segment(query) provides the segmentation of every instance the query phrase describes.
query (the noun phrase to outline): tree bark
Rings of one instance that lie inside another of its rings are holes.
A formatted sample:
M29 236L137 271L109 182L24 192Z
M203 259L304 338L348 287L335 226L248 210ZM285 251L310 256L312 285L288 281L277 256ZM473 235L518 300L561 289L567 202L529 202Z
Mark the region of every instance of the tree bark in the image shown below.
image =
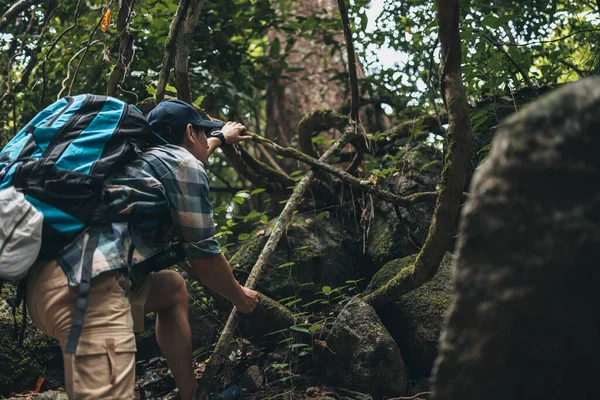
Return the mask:
M189 57L189 47L192 40L193 36L203 4L203 0L191 0L189 7L178 38L176 46L175 66L174 70L175 74L175 79L177 90L177 98L188 103L192 103L192 99L189 81L188 61Z
M351 92L351 119L358 122L359 101L358 100L359 95L358 90L357 67L355 52L352 37L352 33L350 29L350 24L348 16L348 12L345 0L337 0L339 10L343 26L344 37L346 43L348 62L348 68Z
M117 60L108 80L107 87L107 96L116 96L117 92L117 87L119 83L123 78L127 67L130 63L132 59L133 53L132 47L133 43L133 36L127 28L127 23L134 4L136 0L122 0L117 20L117 32L120 36L119 54Z
M180 0L176 13L171 23L164 54L162 66L159 74L159 78L157 84L156 99L156 103L161 102L164 98L164 94L173 60L177 39L180 31L180 27L185 17L191 0Z
M441 188L426 242L413 265L405 269L384 286L362 299L377 309L427 282L435 275L444 255L453 239L469 163L472 137L469 107L461 75L461 42L459 28L460 9L458 0L436 0L442 59L440 70L442 86L449 118L449 128L446 137L446 156L440 184Z

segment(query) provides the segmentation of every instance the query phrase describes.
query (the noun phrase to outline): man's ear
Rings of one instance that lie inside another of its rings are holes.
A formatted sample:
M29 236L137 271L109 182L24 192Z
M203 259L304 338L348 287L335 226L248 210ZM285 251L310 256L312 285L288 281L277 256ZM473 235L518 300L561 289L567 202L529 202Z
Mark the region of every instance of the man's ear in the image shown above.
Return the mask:
M195 130L194 129L192 125L193 124L187 124L186 128L185 135L188 141L192 144L194 144L196 140Z

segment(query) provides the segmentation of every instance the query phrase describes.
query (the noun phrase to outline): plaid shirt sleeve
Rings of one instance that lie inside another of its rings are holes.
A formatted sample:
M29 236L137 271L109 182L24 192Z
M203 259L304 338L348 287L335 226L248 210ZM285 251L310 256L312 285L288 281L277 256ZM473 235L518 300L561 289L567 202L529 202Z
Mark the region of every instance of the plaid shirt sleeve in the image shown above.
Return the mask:
M213 219L213 210L208 198L209 186L207 174L199 161L187 159L176 168L171 171L161 179L169 202L171 217L176 232L183 243L187 258L209 258L221 253L220 246L214 237L215 233L215 225Z

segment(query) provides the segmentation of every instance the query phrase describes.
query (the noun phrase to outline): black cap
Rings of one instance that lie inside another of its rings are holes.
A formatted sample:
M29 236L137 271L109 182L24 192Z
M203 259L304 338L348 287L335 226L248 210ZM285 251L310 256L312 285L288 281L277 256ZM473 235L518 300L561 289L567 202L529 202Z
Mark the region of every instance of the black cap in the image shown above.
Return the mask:
M180 100L167 100L160 103L148 114L147 119L153 131L159 134L163 134L182 129L189 124L206 128L219 128L223 126L223 123L204 119L192 105Z

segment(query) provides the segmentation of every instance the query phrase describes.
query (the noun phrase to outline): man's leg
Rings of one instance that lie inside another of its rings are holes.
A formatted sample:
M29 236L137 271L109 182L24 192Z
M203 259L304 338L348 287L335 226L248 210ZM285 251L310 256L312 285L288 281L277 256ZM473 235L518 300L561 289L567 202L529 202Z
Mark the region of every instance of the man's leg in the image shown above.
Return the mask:
M115 399L134 399L135 359L135 341L130 307L125 294L127 280L116 273L105 273L92 280L83 330L77 348L77 355L63 353L67 393L71 399L84 400ZM78 293L77 289L69 288L66 276L56 261L34 267L28 277L27 301L30 315L35 324L45 333L58 339L64 352L69 334Z
M152 275L151 287L144 308L145 313L153 312L157 313L156 328L157 340L163 354L166 358L175 380L182 400L192 399L197 386L192 364L192 344L191 331L188 319L188 294L185 282L179 273L169 270L164 270Z

